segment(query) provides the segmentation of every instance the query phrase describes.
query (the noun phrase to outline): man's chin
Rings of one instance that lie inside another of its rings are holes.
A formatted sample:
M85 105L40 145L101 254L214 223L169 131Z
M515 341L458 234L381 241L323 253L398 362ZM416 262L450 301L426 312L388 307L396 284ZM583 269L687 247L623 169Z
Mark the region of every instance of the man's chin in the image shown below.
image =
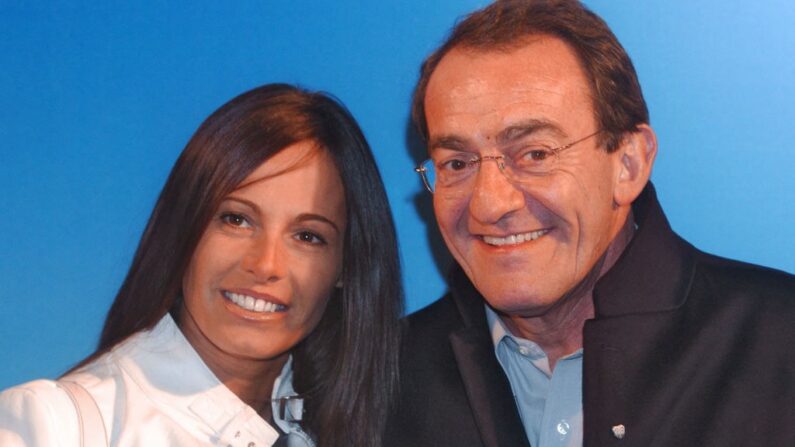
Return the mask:
M491 308L501 315L515 317L530 318L544 315L547 311L555 305L561 297L550 294L544 294L539 291L507 289L503 288L489 288L489 290L479 290Z

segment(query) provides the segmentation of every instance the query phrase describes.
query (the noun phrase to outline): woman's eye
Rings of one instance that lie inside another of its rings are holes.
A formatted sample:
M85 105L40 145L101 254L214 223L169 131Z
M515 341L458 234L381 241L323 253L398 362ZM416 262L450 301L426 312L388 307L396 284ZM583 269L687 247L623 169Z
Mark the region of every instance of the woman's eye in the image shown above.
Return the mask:
M318 235L314 233L307 231L303 231L296 234L296 239L302 242L313 244L326 244L325 239Z
M233 213L225 213L220 216L221 221L226 224L235 227L244 228L248 228L252 226L244 215Z

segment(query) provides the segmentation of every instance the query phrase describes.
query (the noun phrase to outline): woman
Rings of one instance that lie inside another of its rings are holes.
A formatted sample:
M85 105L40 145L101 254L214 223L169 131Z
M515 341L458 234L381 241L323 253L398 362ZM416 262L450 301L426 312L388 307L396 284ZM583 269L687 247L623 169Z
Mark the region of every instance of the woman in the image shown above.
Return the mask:
M80 445L80 419L87 420L94 412L84 410L79 416L72 399L84 388L99 409L102 423L87 429L84 440L98 433L113 445L207 445L256 446L281 445L372 446L381 444L381 431L396 384L396 349L398 336L397 321L402 296L394 227L382 183L367 143L353 118L341 105L323 94L306 92L287 85L266 85L238 96L212 114L195 133L174 166L145 229L130 270L108 314L97 350L57 382L39 380L10 389L0 395L0 445Z

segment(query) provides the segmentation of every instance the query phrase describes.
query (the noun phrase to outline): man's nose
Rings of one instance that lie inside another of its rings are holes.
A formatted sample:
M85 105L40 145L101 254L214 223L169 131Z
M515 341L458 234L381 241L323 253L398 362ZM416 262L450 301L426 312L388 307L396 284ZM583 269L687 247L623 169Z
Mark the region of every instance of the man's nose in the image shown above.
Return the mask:
M506 175L501 167L502 159L485 157L481 161L475 180L469 205L469 211L471 216L480 223L490 224L495 223L505 216L524 207L524 193Z

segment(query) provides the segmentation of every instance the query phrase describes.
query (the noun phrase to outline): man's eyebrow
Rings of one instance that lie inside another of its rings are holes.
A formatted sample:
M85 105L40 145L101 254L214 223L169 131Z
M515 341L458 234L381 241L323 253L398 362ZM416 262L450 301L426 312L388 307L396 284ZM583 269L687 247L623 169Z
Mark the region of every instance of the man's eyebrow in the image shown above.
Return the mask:
M550 121L542 119L528 119L510 125L502 130L497 134L496 141L497 145L503 145L520 139L534 133L545 132L561 138L565 137L566 133L557 125ZM465 139L456 135L450 134L430 138L428 145L428 153L441 148L462 151L466 150L468 145Z
M437 149L443 148L445 149L460 150L464 150L466 146L464 139L454 135L440 135L442 136L433 137L429 140L428 147L428 153L432 152Z
M515 141L532 134L542 132L550 133L558 137L565 137L565 133L558 126L547 120L533 119L529 119L511 125L500 131L496 138L497 144L502 145Z

